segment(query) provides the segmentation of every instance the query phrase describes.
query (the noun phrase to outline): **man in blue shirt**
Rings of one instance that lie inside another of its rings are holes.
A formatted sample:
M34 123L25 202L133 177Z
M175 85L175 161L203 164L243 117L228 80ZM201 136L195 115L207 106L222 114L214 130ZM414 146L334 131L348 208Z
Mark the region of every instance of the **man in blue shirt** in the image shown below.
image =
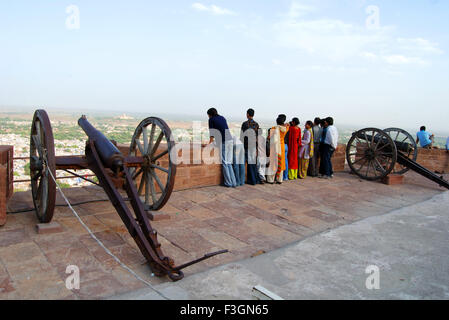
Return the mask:
M327 117L323 122L323 127L319 150L320 150L320 166L319 170L320 178L328 179L333 177L333 169L331 159L338 145L338 131L334 125L334 119L331 117Z
M417 133L417 139L416 144L420 143L420 146L423 148L431 149L433 145L434 139L434 135L427 132L425 126L423 126L420 128L420 132Z
M224 178L224 185L227 187L236 187L236 180L232 164L233 160L233 139L230 133L228 125L226 119L218 114L218 111L214 108L210 108L207 112L209 119L210 141L209 143L216 141L217 146L221 147L221 154L222 170Z

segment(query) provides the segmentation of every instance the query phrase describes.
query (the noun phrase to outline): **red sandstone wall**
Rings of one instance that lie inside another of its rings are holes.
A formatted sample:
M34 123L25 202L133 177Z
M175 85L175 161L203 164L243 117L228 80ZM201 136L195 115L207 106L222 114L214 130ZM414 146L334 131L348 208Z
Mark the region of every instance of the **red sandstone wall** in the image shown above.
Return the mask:
M178 157L186 162L191 164L180 163L177 168L174 190L182 190L199 187L212 186L221 184L222 180L221 165L217 164L206 164L202 160L200 164L193 164L193 148L191 144L190 149L190 155L183 155L181 144L177 144L177 148L179 148ZM164 156L159 161L160 165L165 168L168 167L168 156ZM123 154L127 155L129 150L129 146L123 145L118 145L118 147ZM165 184L166 180L163 173L162 174L158 172L162 183ZM209 154L213 157L218 157L219 155L215 155L213 151ZM166 146L161 146L161 149L166 149ZM201 148L201 152L204 152L204 148ZM159 189L156 184L156 189Z
M339 144L332 158L332 163L334 172L340 172L345 170L346 154L346 145L343 144Z
M449 173L449 153L442 149L425 149L419 148L417 162L431 171L441 173Z
M334 172L338 172L345 171L346 153L346 145L342 144L339 144L336 150L333 155L333 156L331 160ZM320 162L318 159L318 167Z
M8 200L13 194L13 146L0 146L0 227L6 223L6 204Z
M205 164L203 160L200 164L193 164L193 147L191 144L190 149L190 155L185 158L184 163L187 159L188 164L183 163L177 166L177 171L174 190L182 190L199 187L219 185L222 183L222 173L220 164ZM332 161L335 172L344 171L345 161L345 153L346 145L340 144L333 156ZM119 149L126 155L129 150L129 146L123 145L118 145ZM162 166L166 167L168 157L163 157L160 161ZM179 147L178 157L182 158L183 157L181 145L177 144L178 149ZM219 155L215 155L212 151L211 157L218 157ZM162 175L161 178L162 183L165 183L165 179ZM204 148L201 148L201 152L204 152Z

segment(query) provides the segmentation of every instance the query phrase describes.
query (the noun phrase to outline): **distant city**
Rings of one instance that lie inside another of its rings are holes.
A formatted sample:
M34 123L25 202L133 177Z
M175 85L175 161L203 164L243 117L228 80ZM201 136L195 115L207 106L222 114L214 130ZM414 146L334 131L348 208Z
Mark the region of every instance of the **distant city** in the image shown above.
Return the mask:
M71 114L66 111L62 112L49 111L55 142L55 149L56 155L80 155L84 154L86 135L76 123L81 114ZM33 111L0 111L0 145L14 145L14 157L29 157L29 145L30 131ZM136 127L148 115L127 113L107 115L103 112L88 112L88 117L90 122L110 139L122 144L129 144ZM168 123L177 141L190 141L193 137L195 141L201 141L206 142L209 138L206 118L200 119L192 116L188 118L179 116L159 115ZM29 164L27 160L15 160L14 165L14 180L29 180ZM347 143L353 132L361 128L356 126L338 125L338 119L336 119L340 143ZM88 184L79 178L73 179L59 179L61 187L68 187ZM244 119L238 121L230 117L229 126L233 134L238 135L240 130L241 123ZM201 121L201 135L193 136L192 121ZM437 147L444 148L447 137L436 134L435 143ZM16 191L29 190L30 183L26 181L14 185ZM258 120L263 130L270 128L273 124L265 120ZM83 175L91 174L89 171L78 171L77 173ZM58 176L68 176L68 173L58 172ZM409 132L414 136L417 130Z

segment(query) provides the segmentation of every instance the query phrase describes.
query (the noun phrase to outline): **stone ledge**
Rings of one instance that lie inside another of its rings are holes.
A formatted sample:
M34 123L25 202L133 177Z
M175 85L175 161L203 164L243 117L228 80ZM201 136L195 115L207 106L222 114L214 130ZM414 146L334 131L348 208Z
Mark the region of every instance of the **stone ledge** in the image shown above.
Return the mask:
M194 148L191 144L189 157L191 164L187 164L183 163L177 166L177 172L175 182L174 190L177 191L203 187L220 185L222 182L222 172L220 164L206 164L203 162L200 164L193 164L193 152ZM332 159L333 168L335 172L340 172L345 171L345 166L346 156L345 158L346 145L342 144L339 144ZM123 154L127 155L129 151L129 145L119 144L118 147ZM182 159L182 148L177 155ZM163 157L160 161L167 161L168 157ZM201 150L203 150L205 146L201 146ZM179 143L176 147L180 148Z
M7 191L6 184L7 186L5 177L7 173L7 170L5 166L1 165L0 166L0 226L2 226L6 224L6 219L7 215L6 214Z
M404 176L403 175L391 174L382 179L382 182L387 185L399 185L403 184L404 180Z
M449 172L449 154L446 150L442 149L427 149L419 148L418 153L417 162L431 171L440 173L444 174Z
M36 230L38 234L46 234L59 233L64 231L62 226L58 223L56 222L52 222L50 223L44 223L36 224Z

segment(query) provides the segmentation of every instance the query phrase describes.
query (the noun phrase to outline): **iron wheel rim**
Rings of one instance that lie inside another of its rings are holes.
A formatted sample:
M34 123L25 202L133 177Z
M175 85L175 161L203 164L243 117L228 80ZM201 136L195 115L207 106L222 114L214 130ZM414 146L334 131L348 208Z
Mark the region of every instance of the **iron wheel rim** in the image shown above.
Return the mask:
M391 137L384 131L376 128L365 128L353 133L347 145L346 152L346 156L348 164L352 172L353 172L364 180L374 181L382 179L392 172L397 160L397 149L395 144ZM378 139L376 143L376 138Z
M156 117L150 117L145 119L138 125L132 138L129 154L131 156L137 156L139 152L145 160L140 168L130 168L130 173L138 191L140 197L145 188L144 199L140 198L146 211L159 210L167 203L174 188L176 172L176 166L172 158L172 151L175 145L172 136L171 130L165 121ZM162 151L158 150L162 147Z
M402 153L412 160L416 162L418 155L418 147L414 138L410 133L402 129L392 127L394 128L389 128L382 130L391 136L394 142L408 143L411 147L407 153ZM398 163L393 170L393 173L401 175L407 173L410 169ZM398 165L401 169L399 170L395 169ZM402 138L405 136L404 140Z
M51 124L47 114L45 110L36 110L33 119L30 137L30 171L32 195L34 205L37 218L42 223L47 223L51 221L54 213L56 194L56 184L53 179L56 175L54 139Z

